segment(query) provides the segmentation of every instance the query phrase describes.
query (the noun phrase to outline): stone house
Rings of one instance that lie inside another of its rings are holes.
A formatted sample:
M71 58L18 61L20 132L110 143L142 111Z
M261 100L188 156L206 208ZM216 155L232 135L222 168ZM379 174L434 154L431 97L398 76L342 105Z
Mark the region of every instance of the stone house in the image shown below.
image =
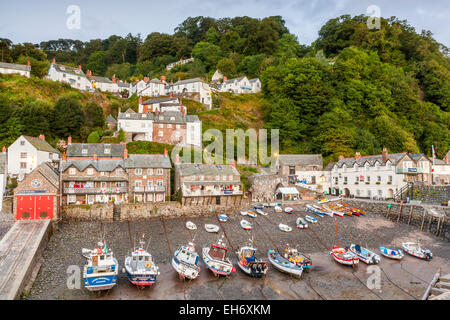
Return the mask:
M16 64L10 63L0 62L0 73L3 74L18 74L29 78L30 77L31 69L30 61L28 61L27 65Z
M434 184L441 185L443 185L450 184L450 164L449 159L450 155L450 151L448 151L444 158L445 159L436 159L434 160L434 164L432 165L433 179Z
M309 189L320 191L322 190L321 184L323 181L323 162L322 155L318 154L281 154L277 157L276 164L277 171L279 176L287 176L290 184L295 184L300 185Z

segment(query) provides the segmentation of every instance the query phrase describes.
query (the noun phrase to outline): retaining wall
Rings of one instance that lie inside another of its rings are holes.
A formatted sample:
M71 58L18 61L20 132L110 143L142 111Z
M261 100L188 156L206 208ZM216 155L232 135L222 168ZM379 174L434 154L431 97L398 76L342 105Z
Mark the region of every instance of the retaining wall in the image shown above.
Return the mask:
M109 221L113 221L113 216L114 204L93 204L91 205L69 205L63 206L61 215L64 220L86 220L93 221L91 220Z

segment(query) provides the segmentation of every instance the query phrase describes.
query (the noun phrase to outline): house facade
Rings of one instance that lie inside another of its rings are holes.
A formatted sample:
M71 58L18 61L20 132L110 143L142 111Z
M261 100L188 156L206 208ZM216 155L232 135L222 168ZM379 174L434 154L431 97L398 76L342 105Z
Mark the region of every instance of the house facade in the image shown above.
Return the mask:
M249 81L252 87L252 93L256 93L261 92L262 88L262 86L261 82L259 78L253 78L255 79L250 79Z
M56 63L54 58L51 64L46 78L53 81L58 81L62 82L67 83L72 87L84 91L93 91L92 85L91 81L87 78L80 65L76 68L69 66L61 65Z
M44 162L52 163L53 167L58 167L60 159L60 152L45 141L45 137L42 133L39 137L21 136L13 143L8 148L8 176L15 177L22 179L24 175L29 173L35 169L38 166Z
M0 62L0 73L3 74L18 74L29 78L30 77L31 69L30 61L28 61L27 65L16 64L10 63Z
M322 155L318 154L280 154L277 158L277 169L278 175L288 177L289 184L295 184L316 191L323 192L324 184L325 179L323 169L323 162Z
M445 185L450 184L450 164L449 159L450 155L450 151L448 151L444 158L445 159L435 159L433 164L432 166L433 176L433 180L434 184L439 185Z
M211 89L208 83L204 82L201 78L194 78L192 79L180 80L170 86L167 93L169 94L171 93L177 96L189 96L189 94L194 94L191 98L195 99L195 94L199 95L197 101L205 105L211 110L212 104L212 100Z
M166 95L166 86L167 84L163 75L160 80L156 79L156 78L149 80L147 79L149 78L144 78L145 80L141 82L138 83L137 92L135 93L139 96L156 97Z

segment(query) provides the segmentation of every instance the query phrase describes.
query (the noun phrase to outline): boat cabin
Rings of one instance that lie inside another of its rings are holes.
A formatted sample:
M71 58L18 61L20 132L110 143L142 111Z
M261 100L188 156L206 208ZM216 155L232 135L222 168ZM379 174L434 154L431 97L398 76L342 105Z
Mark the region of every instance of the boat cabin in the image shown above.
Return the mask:
M151 255L143 249L139 249L133 252L132 251L131 257L130 266L133 271L145 269L151 267Z
M213 244L211 244L211 248L209 252L210 256L215 259L220 260L225 260L227 249L223 247L218 246Z

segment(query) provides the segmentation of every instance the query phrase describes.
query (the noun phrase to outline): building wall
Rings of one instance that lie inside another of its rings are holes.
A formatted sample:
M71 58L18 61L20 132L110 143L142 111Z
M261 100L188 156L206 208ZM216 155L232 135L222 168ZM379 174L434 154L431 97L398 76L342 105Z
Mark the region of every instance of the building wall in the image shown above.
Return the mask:
M135 202L136 199L139 202L155 202L166 201L166 196L170 196L170 169L154 168L150 168L150 173L148 168L142 168L142 174L137 174L136 169L134 168L128 168L127 171L129 178L129 202ZM148 189L140 189L145 192L135 192L136 181L140 181L142 187L149 187L149 181L151 181L153 187L157 187L157 182L158 180L163 182L164 191L160 191ZM160 175L157 174L158 169L162 169L162 174Z
M15 142L8 147L8 174L12 176L16 176L29 173L37 167L43 161L42 157L38 158L38 153L35 147L30 143L23 137L19 137ZM26 169L20 169L22 162L26 163ZM21 153L26 153L27 158L21 158ZM19 144L23 140L24 145Z
M18 74L22 76L24 76L29 78L30 76L30 71L19 70L13 69L4 68L0 67L0 73L3 74Z
M67 83L72 87L80 90L87 91L88 91L92 89L92 85L90 81L88 80L84 74L78 75L67 73L57 71L52 64L49 69L48 73L47 78L53 81L58 81Z

